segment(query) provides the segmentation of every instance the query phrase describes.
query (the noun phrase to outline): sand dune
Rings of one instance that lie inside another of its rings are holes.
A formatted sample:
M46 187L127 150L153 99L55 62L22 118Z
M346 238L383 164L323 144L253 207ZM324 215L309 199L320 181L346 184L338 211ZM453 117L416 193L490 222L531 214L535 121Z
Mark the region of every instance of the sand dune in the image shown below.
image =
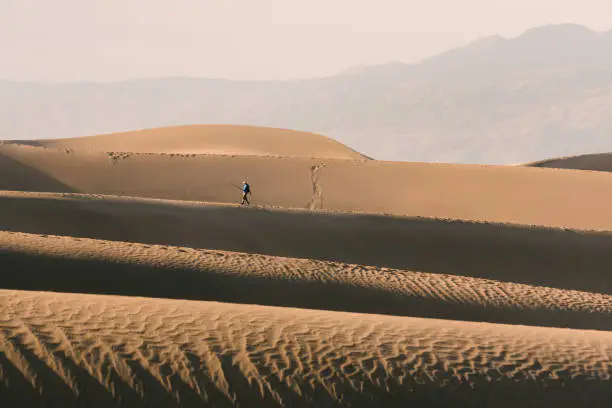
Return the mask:
M267 208L240 208L235 206L123 197L91 195L5 192L0 194L0 229L33 233L63 235L87 238L234 251L300 258L307 258L474 277L612 294L612 282L609 278L609 267L612 263L612 234L519 226L462 222L444 220Z
M0 147L0 173L8 177L0 179L0 190L12 190L97 193L191 200L226 202L238 202L240 195L240 183L246 179L253 185L253 202L302 208L308 207L313 195L311 168L319 162L315 159L297 158L280 158L176 154L152 154L108 153L75 151L71 153L32 147L4 145Z
M612 330L612 295L607 295L439 274L423 273L370 266L207 250L51 236L38 236L29 234L0 232L0 262L9 270L20 272L3 277L3 288L108 294L248 303L317 309L482 321Z
M399 163L373 161L365 163L349 163L329 162L320 176L320 184L324 199L324 208L444 218L565 227L583 229L612 229L612 215L607 209L607 203L612 197L612 175L604 173L589 173L577 171L499 166L464 165L417 163Z
M187 126L69 139L7 142L0 145L0 406L57 407L229 407L332 406L609 407L612 397L612 284L608 267L612 264L612 173L568 169L385 162L373 161L323 136L275 129L228 126ZM532 167L562 167L603 171L608 159L602 155L535 163ZM236 206L244 178L253 185L253 208Z
M258 205L367 212L564 227L582 229L612 229L612 214L607 206L612 199L612 174L607 173L518 167L460 165L293 158L246 157L82 152L78 151L68 152L25 146L3 145L0 149L0 173L8 175L0 179L0 189L10 190L95 193L187 200L235 203L239 194L237 183L247 178L253 186L253 202Z
M601 154L590 154L564 157L549 159L525 164L525 166L547 168L575 169L580 170L599 171L612 172L612 153L603 153Z
M250 155L342 159L367 159L362 155L334 140L318 134L283 129L248 126L224 125L192 125L149 129L91 136L61 139L47 139L24 141L17 141L13 143L50 148L106 152L113 151L139 153L219 154L224 155Z
M608 407L611 400L612 333L477 323L213 303L79 295L0 291L0 349L3 362L0 380L2 406L47 407L49 402L61 407L108 407L112 406L151 407L239 406L243 407L312 406L348 406L357 407L386 406L555 407Z

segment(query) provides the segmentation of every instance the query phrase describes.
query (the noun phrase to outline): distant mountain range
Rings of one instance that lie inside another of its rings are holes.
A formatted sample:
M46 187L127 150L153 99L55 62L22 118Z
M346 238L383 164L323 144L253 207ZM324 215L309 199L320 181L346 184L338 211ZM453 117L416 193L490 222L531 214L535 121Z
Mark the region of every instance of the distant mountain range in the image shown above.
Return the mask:
M75 83L49 84L0 81L0 139L69 137L162 126L201 123L228 123L278 127L318 132L331 136L365 154L378 159L506 164L574 154L612 151L612 31L598 33L578 25L556 25L531 29L517 38L487 37L416 64L395 63L370 67L358 67L332 77L298 81L256 82L214 79L162 78L110 83Z

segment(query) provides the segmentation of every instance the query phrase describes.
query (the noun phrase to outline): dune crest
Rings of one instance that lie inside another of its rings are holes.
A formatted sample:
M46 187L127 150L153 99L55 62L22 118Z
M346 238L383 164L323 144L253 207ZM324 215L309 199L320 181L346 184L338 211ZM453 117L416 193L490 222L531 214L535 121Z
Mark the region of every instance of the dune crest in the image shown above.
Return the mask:
M89 136L59 139L43 139L27 141L10 141L4 142L49 148L106 152L143 153L189 154L243 155L252 156L271 156L361 160L367 157L330 138L314 133L275 128L232 125L191 125L156 128Z

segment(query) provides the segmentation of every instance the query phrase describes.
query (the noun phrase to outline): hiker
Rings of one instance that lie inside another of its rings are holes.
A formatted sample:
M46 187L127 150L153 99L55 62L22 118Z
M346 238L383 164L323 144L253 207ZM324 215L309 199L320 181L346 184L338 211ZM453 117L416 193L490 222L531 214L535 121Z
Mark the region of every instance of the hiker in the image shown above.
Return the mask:
M245 205L245 201L247 205L250 205L250 203L247 196L250 194L251 194L250 185L245 181L243 181L242 194L242 200L241 205Z

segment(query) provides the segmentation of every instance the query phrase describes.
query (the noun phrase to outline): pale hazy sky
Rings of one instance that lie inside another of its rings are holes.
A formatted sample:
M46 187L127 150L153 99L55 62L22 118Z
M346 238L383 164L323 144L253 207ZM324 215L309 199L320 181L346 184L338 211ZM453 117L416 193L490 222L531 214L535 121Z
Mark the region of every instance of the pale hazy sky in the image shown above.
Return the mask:
M219 77L238 79L282 79L330 75L356 65L398 61L413 62L486 35L496 34L513 37L534 26L567 22L582 24L596 30L612 29L612 0L133 0L0 0L0 78L49 81L108 80L166 76Z

